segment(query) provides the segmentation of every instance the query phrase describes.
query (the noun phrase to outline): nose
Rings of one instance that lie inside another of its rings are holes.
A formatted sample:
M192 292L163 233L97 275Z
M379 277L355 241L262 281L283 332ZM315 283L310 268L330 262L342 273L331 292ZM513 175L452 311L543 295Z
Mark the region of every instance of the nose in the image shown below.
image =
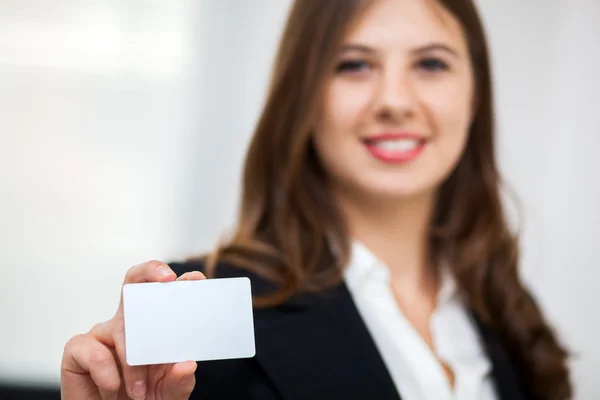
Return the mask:
M417 107L417 97L412 83L410 79L410 74L402 71L398 68L392 69L390 68L383 71L378 82L374 96L373 102L373 106L377 116L387 122L393 122L397 123L411 118L415 115Z

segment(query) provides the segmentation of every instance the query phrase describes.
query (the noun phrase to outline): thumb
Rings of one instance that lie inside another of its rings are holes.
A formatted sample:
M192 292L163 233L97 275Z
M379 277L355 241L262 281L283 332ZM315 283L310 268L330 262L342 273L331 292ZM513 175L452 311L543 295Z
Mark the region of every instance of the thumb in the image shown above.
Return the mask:
M163 379L163 384L162 391L164 399L175 400L188 400L195 386L196 380L194 375L198 364L194 361L185 361L187 362L176 363L170 366Z

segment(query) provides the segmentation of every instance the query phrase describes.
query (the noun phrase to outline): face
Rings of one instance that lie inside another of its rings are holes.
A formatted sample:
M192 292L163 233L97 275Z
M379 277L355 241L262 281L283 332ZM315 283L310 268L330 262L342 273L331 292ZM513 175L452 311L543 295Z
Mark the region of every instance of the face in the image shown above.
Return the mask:
M324 103L314 136L315 148L335 190L352 195L366 195L370 198L390 198L397 199L432 194L458 163L466 144L471 120L474 85L466 40L458 21L435 1L391 0L376 0L348 33L325 91Z

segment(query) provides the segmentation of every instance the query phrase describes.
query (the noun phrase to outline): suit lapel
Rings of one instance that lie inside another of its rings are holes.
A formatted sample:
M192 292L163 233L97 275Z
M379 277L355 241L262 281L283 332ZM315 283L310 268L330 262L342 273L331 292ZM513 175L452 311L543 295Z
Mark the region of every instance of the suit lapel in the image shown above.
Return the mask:
M276 308L255 310L255 336L257 352L256 358L286 399L308 399L315 400L336 398L353 399L401 400L393 382L344 282L339 286L324 293L299 296ZM533 398L524 393L510 361L495 333L484 325L472 314L492 364L492 373L499 400L529 400ZM250 274L254 294L267 293L275 289L275 285ZM221 277L243 276L238 269L221 265Z
M508 356L502 346L495 333L487 327L473 314L474 319L478 328L487 351L488 356L492 364L492 374L499 400L526 400L531 399L524 392Z
M314 400L335 398L356 399L401 400L371 337L359 314L345 285L341 285L323 294L315 294L296 299L278 308L255 311L257 359L286 399L310 399Z
M256 333L257 359L286 399L310 399L315 400L336 398L355 399L401 400L379 353L366 327L357 310L345 284L341 285L323 294L314 294L296 298L281 307L256 312ZM476 318L475 319L492 365L492 374L499 400L527 400L509 359L496 335Z

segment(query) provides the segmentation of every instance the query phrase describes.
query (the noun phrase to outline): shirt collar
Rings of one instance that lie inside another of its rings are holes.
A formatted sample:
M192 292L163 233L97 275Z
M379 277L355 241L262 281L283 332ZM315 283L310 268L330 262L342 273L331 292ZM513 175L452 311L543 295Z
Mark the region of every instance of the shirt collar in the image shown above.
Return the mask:
M344 278L351 292L358 291L364 285L373 281L388 283L390 278L389 268L380 260L361 242L357 240L353 240L351 244L351 254L350 261L344 273ZM438 292L437 299L438 304L446 303L458 296L459 292L456 282L448 268L442 266L441 271L441 284Z
M389 269L361 242L354 240L351 244L351 254L349 263L345 271L344 276L349 289L354 292L359 290L364 285L373 280L389 281Z
M448 303L459 296L459 289L455 279L452 275L448 267L444 267L440 269L440 287L438 291L437 298L437 304L443 304Z

